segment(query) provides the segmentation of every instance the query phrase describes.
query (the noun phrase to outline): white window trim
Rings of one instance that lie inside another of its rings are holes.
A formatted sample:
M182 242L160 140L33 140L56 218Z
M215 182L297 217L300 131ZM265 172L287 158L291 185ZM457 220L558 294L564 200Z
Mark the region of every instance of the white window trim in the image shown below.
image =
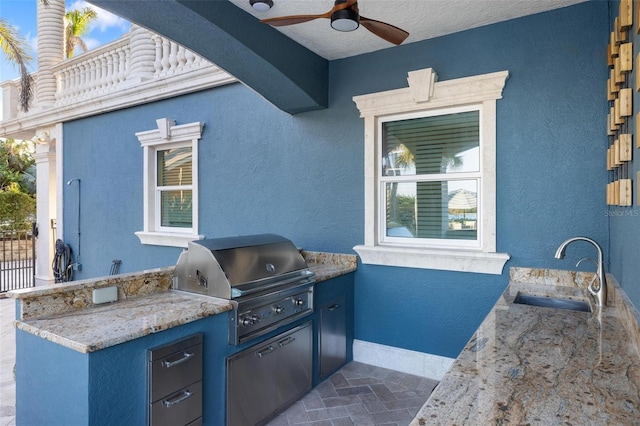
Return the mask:
M181 125L176 125L174 120L164 118L156 120L158 129L135 133L143 149L143 221L144 229L135 233L143 244L179 247L187 247L189 241L204 239L203 235L198 235L198 141L200 140L204 123L197 122ZM192 190L192 228L186 228L182 233L177 227L170 233L156 225L156 201L157 194L155 188L156 161L155 157L157 150L177 146L192 146L192 171L193 175Z
M504 71L440 82L432 68L408 72L409 87L353 97L364 121L364 157L365 243L354 247L364 264L370 264L493 274L501 274L505 263L510 257L508 253L496 253L496 100L502 98L502 91L508 77L508 71ZM479 249L441 249L434 247L414 247L386 244L380 245L378 221L379 214L377 192L379 185L378 171L379 153L378 140L379 118L390 115L467 105L481 104L481 131L483 140L481 164L482 176L481 230L482 236Z

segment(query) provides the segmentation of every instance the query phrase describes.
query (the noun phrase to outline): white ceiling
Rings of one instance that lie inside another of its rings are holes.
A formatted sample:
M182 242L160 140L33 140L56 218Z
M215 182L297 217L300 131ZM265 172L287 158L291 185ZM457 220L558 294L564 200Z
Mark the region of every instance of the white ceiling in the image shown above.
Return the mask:
M588 0L360 0L358 4L360 15L370 19L382 21L403 29L411 34L402 44L411 43L515 18L581 3ZM333 60L384 49L394 45L372 34L362 26L353 32L343 33L331 29L329 19L317 19L309 22L283 27L274 27L290 38L322 57ZM274 5L269 11L261 13L253 11L248 0L230 0L232 3L260 19L280 16L318 14L330 11L334 4L334 0L273 0Z

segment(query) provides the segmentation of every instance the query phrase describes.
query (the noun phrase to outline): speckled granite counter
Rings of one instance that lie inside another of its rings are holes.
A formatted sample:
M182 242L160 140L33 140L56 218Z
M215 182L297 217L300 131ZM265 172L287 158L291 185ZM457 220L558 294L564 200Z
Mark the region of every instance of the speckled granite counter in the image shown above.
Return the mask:
M27 332L83 353L91 352L204 318L231 310L231 305L227 300L178 291L166 291L152 295L129 298L115 303L97 306L68 313L49 316L23 321L16 321L16 327Z
M572 286L589 276L566 275L559 278L557 274L539 273L528 271L511 271L512 281L431 396L410 425L477 425L502 424L640 425L640 355L638 343L638 314L612 277L608 277L611 305L590 313L561 310L515 304L513 300L519 291L530 294L588 300L584 289ZM516 282L524 279L530 282Z
M231 310L230 301L170 289L173 267L170 267L75 282L11 291L8 295L19 300L17 328L80 352L88 353L167 329ZM356 256L316 252L302 252L318 282L355 271L357 266ZM99 305L92 305L92 289L117 286L118 302Z

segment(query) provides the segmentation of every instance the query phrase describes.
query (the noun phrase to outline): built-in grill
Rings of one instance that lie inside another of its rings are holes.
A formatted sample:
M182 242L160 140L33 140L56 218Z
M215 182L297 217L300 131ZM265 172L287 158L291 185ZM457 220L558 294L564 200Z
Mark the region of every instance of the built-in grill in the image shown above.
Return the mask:
M198 293L210 296L228 299L235 305L229 317L229 342L236 345L250 340L312 313L313 309L313 285L315 281L315 274L308 267L300 252L290 240L275 234L254 235L193 241L188 244L188 249L181 254L175 269L174 289Z

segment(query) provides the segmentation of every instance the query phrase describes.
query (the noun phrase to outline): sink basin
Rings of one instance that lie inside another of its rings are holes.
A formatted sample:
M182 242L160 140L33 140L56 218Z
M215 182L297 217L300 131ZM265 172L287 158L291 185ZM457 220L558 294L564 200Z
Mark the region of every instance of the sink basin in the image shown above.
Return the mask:
M590 304L586 301L564 299L541 296L537 296L518 293L514 300L514 303L535 306L559 309L587 312L591 312Z

